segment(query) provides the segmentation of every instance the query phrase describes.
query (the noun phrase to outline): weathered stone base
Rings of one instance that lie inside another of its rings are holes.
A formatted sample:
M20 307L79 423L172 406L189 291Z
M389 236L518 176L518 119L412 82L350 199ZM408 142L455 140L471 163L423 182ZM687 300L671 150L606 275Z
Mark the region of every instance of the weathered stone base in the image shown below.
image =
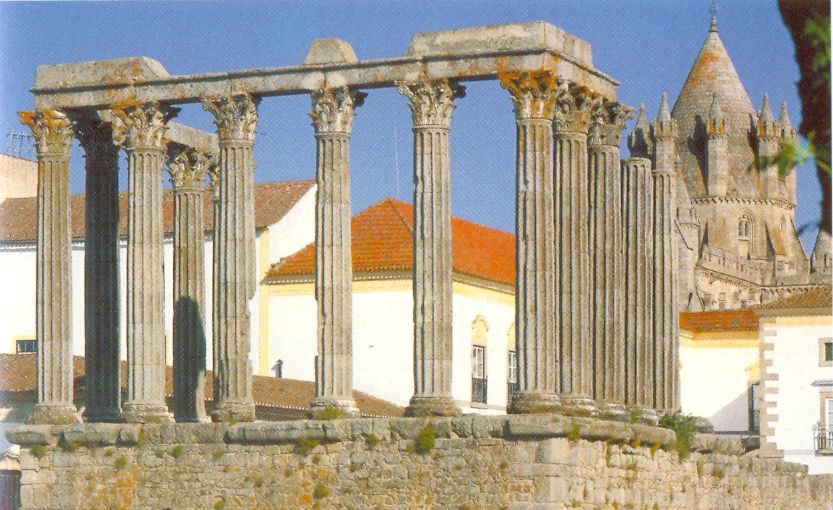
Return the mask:
M309 417L314 417L329 410L336 410L341 417L358 417L360 414L354 400L348 399L335 399L321 398L319 399L313 399L310 403Z
M67 425L82 422L75 406L69 405L36 404L27 421L29 424L42 424Z
M630 421L631 416L629 411L622 403L601 402L597 402L597 410L599 418L609 420L619 421L623 422Z
M558 412L560 405L560 401L557 394L552 394L532 392L518 392L513 395L508 408L509 414L525 414L554 413Z
M405 410L405 416L416 417L439 416L457 416L461 415L461 410L451 397L427 397L413 396L410 400L409 405Z
M595 403L591 398L582 396L567 395L560 396L561 404L560 412L569 416L575 416L592 417L597 415L598 413Z
M255 419L255 407L252 401L225 401L218 405L211 413L211 420L215 422L253 422Z
M122 419L128 423L172 423L174 420L172 414L168 412L167 406L163 405L138 404L130 403L124 403L122 413Z
M833 502L833 476L808 476L805 466L745 454L739 440L713 435L695 435L690 457L681 459L673 445L677 441L673 431L643 425L555 415L519 415L278 422L189 424L88 424L67 426L25 425L7 432L10 441L21 444L21 510L96 508L203 510L207 509L312 508L425 508L594 509L623 508L669 510L778 509L827 510ZM430 426L437 440L418 449L416 438Z
M647 425L654 426L658 425L659 421L659 416L658 412L654 409L648 408L641 408L636 411L640 413L640 422Z

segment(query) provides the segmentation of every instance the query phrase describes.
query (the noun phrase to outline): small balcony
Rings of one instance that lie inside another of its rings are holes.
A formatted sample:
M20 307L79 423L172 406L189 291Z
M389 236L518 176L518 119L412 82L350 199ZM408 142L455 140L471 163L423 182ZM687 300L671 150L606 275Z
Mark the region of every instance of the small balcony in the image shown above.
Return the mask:
M472 378L472 394L471 399L472 403L487 404L487 378L478 378L474 377L476 378Z
M829 427L819 427L814 432L814 440L816 452L820 454L830 455L833 454L833 428Z

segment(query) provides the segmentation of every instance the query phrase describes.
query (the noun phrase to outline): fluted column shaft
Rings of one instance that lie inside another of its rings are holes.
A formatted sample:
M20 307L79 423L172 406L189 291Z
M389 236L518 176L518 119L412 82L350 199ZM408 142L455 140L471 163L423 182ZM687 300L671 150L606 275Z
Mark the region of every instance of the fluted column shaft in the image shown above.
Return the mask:
M625 404L645 409L653 408L653 362L654 358L653 331L654 298L653 289L653 241L653 179L651 173L651 162L648 158L636 157L626 161L623 166L623 197L624 243L627 254L624 267L626 286L624 333L624 354Z
M414 178L413 205L413 310L414 332L414 394L406 411L407 415L458 415L461 411L452 398L452 269L452 233L451 229L449 133L454 97L462 97L464 88L444 80L432 83L400 84L399 90L408 97L413 120L413 172Z
M173 222L173 366L174 414L177 421L207 421L204 402L204 387L206 339L204 324L205 295L204 252L204 224L203 219L204 183L208 164L208 156L198 151L168 144L169 168L173 190L174 217Z
M519 391L513 395L508 412L519 413L554 411L558 405L558 358L556 340L556 294L555 279L553 163L552 115L557 96L557 85L552 75L545 72L530 73L512 73L501 76L501 85L511 93L516 121L516 319L515 325Z
M214 302L217 328L214 332L214 354L217 364L214 368L214 388L215 408L212 414L213 421L254 421L255 415L252 392L252 370L249 355L251 345L249 302L256 291L254 201L253 168L252 154L259 99L246 95L237 95L204 101L204 108L213 114L217 128L220 148L218 173L219 195L218 223L214 226L216 247L214 266L216 284Z
M559 352L560 379L559 390L562 405L572 412L591 414L595 411L592 404L593 376L593 353L590 335L590 313L589 234L589 203L587 157L587 123L588 98L580 91L570 87L560 95L555 120L554 141L555 153L554 188L555 204L555 253L556 323Z
M71 328L71 244L69 166L69 154L73 134L70 122L62 113L52 110L33 112L19 112L20 120L31 128L36 142L38 163L37 234L36 265L36 336L38 344L37 363L37 405L28 419L29 423L61 424L79 422L77 411L73 403L73 374Z
M355 106L362 104L364 94L342 87L313 91L312 96L312 110L310 114L315 129L316 147L316 267L315 286L318 311L318 362L316 368L316 394L309 411L313 414L325 408L336 408L347 414L358 414L352 395L352 277L349 143Z
M127 154L128 170L128 218L126 306L127 362L127 398L123 405L123 419L129 422L167 422L173 420L166 407L164 388L165 381L164 280L164 256L162 206L162 169L165 159L162 138L167 121L176 114L176 110L153 103L114 108L113 136L115 142L121 146Z
M89 422L111 422L121 420L120 360L119 287L119 244L118 147L113 144L111 125L88 113L80 116L75 120L75 132L85 153L86 188L85 245L85 362L86 398L85 419Z

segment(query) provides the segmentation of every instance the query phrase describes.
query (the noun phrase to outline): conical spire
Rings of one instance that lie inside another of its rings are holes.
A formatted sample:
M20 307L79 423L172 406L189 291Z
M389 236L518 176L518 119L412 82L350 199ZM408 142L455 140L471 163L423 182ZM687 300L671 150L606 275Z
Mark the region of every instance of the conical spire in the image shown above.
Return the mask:
M761 109L759 114L758 119L760 123L766 123L773 122L774 118L769 103L768 94L764 94Z
M628 137L628 146L631 157L649 157L650 152L649 139L648 134L649 130L646 118L644 102L639 106L639 112L636 124Z
M647 129L647 123L646 118L645 107L644 103L640 103L638 117L636 127L644 129Z
M667 121L671 120L671 115L669 111L667 100L667 93L662 93L660 109L657 116L657 121Z
M792 129L792 125L787 110L787 102L783 101L781 104L781 108L779 118L779 122L784 129Z
M667 94L663 93L661 97L661 102L659 111L655 120L652 124L652 135L655 140L662 139L670 139L674 137L676 133L676 123L673 119L669 111L667 100Z

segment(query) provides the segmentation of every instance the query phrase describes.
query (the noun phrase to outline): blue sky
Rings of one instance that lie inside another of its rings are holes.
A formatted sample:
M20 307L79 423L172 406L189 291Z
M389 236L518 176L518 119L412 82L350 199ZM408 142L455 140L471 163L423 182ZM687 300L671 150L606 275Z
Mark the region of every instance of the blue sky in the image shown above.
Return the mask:
M159 60L171 75L300 64L314 37L340 37L351 44L360 60L402 55L415 32L544 19L591 43L595 67L620 81L619 99L633 107L644 101L650 116L655 115L662 91L674 100L705 37L709 21L709 0L453 1L364 1L350 2L76 2L0 3L0 134L22 129L14 112L34 107L29 91L38 65L142 55ZM514 227L514 119L508 94L494 82L467 83L467 97L457 102L451 133L452 181L452 210L458 216L511 232ZM776 106L786 99L795 126L800 122L800 102L794 86L799 77L791 40L773 0L723 0L718 11L720 34L756 109L765 91ZM411 122L405 98L392 90L373 90L356 116L351 147L353 211L357 212L383 197L392 196L411 201ZM305 95L263 99L255 151L257 181L314 178L315 159L313 131L308 117L309 99ZM820 194L813 167L798 168L797 226L817 221ZM186 105L179 120L193 126L214 131L209 114L196 105ZM83 161L78 148L74 149L71 180L74 193L83 191ZM806 250L811 250L816 228L809 228L802 238ZM127 187L122 170L121 187Z

